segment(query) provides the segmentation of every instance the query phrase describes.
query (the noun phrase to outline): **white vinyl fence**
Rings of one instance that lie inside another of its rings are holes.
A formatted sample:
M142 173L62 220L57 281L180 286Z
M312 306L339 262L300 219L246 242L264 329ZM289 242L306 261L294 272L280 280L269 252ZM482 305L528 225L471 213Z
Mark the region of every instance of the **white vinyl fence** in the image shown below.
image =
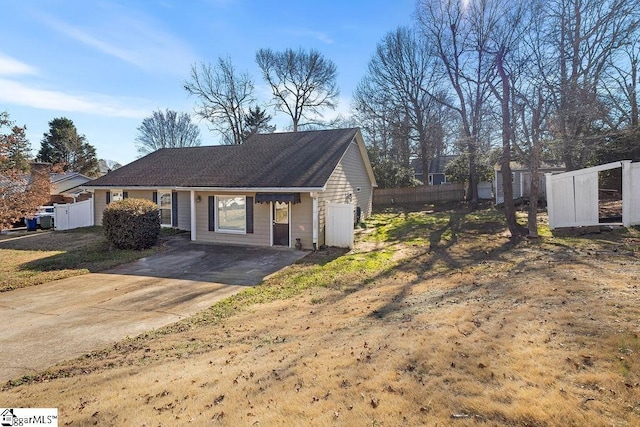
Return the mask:
M599 208L598 172L622 167L622 225L626 227L640 224L640 163L633 163L629 160L626 160L579 170L557 174L546 173L546 183L547 205L550 228L589 226L599 225Z
M327 203L325 234L325 243L329 246L348 248L352 248L354 244L354 204L350 203Z
M56 230L64 230L73 229L81 227L94 226L93 204L93 200L92 198L85 201L69 204L54 204L55 217L54 224Z

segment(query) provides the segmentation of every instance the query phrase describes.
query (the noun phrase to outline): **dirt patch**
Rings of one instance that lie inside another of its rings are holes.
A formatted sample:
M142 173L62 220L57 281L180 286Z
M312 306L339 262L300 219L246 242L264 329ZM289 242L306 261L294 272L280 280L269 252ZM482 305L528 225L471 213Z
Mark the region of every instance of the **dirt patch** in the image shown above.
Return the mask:
M60 407L61 420L75 424L149 424L292 425L298 424L331 425L640 425L640 311L639 292L640 260L633 249L639 234L634 230L566 239L548 236L538 241L512 241L495 232L488 233L469 215L423 226L426 236L404 223L411 244L399 244L391 230L384 231L392 238L385 250L396 247L397 266L379 275L348 286L312 287L292 298L253 305L219 321L121 343L114 348L59 366L56 376L70 376L6 389L1 395L7 405ZM357 257L385 243L366 241L348 256ZM327 255L326 267L341 255Z

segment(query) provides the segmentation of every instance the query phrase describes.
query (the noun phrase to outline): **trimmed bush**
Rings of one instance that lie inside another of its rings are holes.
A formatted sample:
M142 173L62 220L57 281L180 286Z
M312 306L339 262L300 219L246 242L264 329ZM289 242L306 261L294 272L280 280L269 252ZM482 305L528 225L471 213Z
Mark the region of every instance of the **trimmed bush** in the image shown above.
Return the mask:
M129 198L119 201L113 202L107 206L103 214L103 226L106 239L112 246L121 249L131 249L140 250L149 248L156 244L160 231L160 219L158 206L150 200L144 199Z

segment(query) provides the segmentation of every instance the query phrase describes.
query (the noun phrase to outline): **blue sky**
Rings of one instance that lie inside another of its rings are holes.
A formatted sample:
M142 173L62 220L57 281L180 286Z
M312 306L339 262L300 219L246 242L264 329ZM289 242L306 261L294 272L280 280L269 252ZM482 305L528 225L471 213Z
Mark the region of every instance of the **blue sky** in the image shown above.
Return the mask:
M57 117L68 117L96 148L98 157L128 163L137 157L134 141L141 121L155 110L168 108L192 113L196 101L182 87L192 64L198 62L215 62L219 56L229 57L240 71L248 71L254 78L258 100L267 102L269 93L254 62L257 49L315 48L337 64L341 94L338 112L348 113L352 93L365 72L367 64L377 44L384 35L398 26L411 24L416 0L319 1L199 0L118 1L108 0L22 0L3 2L0 38L0 111L7 110L17 125L27 125L29 139L35 154L50 120ZM200 123L203 145L218 144L218 136L208 131L205 123ZM283 115L270 111L279 131L290 124Z

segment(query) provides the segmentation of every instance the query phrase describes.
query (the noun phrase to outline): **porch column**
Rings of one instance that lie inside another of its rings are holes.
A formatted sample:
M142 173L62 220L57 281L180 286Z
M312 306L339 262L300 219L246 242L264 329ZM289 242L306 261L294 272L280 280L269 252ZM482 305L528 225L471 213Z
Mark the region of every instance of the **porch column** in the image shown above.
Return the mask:
M622 169L621 173L622 177L622 222L624 227L629 227L631 224L631 211L632 201L631 176L631 160L622 160L621 163Z
M318 192L311 192L310 195L312 199L312 246L314 251L318 249L319 220L318 197Z
M195 241L196 239L196 206L195 191L191 189L190 194L190 227L191 241Z

